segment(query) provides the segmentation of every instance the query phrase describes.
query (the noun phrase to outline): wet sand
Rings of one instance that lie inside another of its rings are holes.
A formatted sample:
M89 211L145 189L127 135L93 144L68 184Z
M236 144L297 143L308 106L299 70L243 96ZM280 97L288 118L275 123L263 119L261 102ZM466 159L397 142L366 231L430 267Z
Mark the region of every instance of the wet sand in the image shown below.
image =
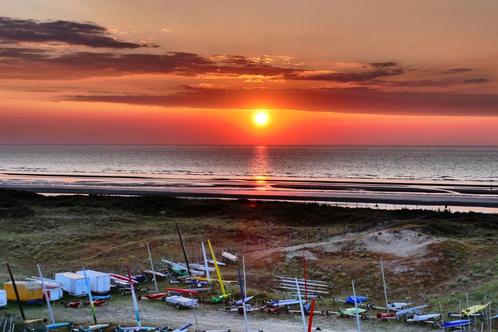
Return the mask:
M0 177L0 188L22 190L47 194L83 194L149 196L159 196L189 198L249 199L319 202L382 204L409 206L487 208L498 208L498 189L492 185L480 182L439 182L366 179L325 179L246 177L218 178L203 176L163 176L109 175L55 174L3 173Z

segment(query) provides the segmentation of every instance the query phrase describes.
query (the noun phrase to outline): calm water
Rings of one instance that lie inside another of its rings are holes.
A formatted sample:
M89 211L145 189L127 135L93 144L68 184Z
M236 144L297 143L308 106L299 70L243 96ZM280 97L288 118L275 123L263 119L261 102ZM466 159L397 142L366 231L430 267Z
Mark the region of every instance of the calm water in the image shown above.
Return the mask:
M140 175L205 175L221 177L262 175L279 177L354 178L379 179L425 180L498 181L498 147L360 147L286 146L256 147L221 146L77 146L62 145L16 146L0 145L0 172L62 173Z

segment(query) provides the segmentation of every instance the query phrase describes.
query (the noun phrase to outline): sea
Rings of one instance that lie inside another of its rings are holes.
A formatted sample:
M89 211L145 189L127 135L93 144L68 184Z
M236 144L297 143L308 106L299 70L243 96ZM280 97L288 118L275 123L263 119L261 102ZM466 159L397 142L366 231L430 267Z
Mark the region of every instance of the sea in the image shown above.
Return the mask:
M151 145L0 145L0 173L31 174L47 174L147 176L182 176L223 178L263 176L268 177L338 179L365 179L405 181L456 181L490 183L498 180L498 146L173 146Z

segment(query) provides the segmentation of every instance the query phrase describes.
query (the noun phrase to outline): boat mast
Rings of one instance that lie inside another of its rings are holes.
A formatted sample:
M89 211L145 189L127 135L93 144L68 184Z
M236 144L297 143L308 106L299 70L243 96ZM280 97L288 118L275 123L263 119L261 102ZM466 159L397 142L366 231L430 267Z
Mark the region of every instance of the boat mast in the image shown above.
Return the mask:
M140 318L139 309L135 292L134 287L132 280L129 266L128 265L127 270L128 274L129 282L132 298L133 307L134 307L136 321L139 328L141 327L141 322Z
M308 322L308 332L312 332L312 327L314 312L315 302L315 298L313 298L311 302L310 309L309 317Z
M47 304L48 311L51 324L55 324L55 320L50 301L50 297L45 286L44 278L42 273L41 268L39 264L37 264L37 267L41 283L42 287L42 291Z
M243 256L242 255L243 273L243 306L244 320L245 328L246 332L249 332L249 326L247 314L247 310L246 306L245 299L247 296L247 291L246 274L245 257Z
M306 332L307 332L307 328L304 310L303 306L303 302L301 296L300 288L297 277L296 279L295 277L295 282L297 291L298 299L300 307L300 311L303 325L303 331Z
M180 231L179 227L177 222L175 220L175 223L177 231L182 249L188 272L189 276L191 277L192 275L186 251L182 237Z
M380 264L382 277L383 283L384 293L386 309L386 312L389 313L389 307L388 300L387 287L385 278L384 267L382 257L380 259Z
M307 280L307 271L306 260L304 250L303 253L303 272L304 282L305 300L307 304L308 302L308 297Z
M26 321L25 313L24 312L20 298L17 286L15 282L15 280L9 264L7 263L6 265L12 284L18 305L23 321Z
M218 280L220 287L223 296L226 296L226 292L225 289L221 275L221 273L215 256L210 240L207 241L210 251L215 267L216 272L217 274Z
M358 332L361 332L361 327L359 314L358 309L357 299L355 289L354 280L352 280L352 286L353 294L355 309L355 314L357 329Z
M89 278L88 279L86 272L86 270L83 266L83 272L86 284L88 296L90 304L92 316L95 325L99 324L97 322L95 306L94 304L93 297L91 290Z
M202 252L204 260L205 270L206 268L206 274L208 282L211 282L209 268L207 258L204 242L202 241L201 240Z
M149 243L150 242L146 242L148 254L149 259L152 272L153 276L153 280L156 292L159 292L158 286L157 284L156 275L153 262L150 248Z
M237 271L238 278L240 289L241 298L242 304L243 313L244 323L244 328L245 332L248 332L247 319L246 309L245 304L245 297L246 299L244 285L242 277L240 272L240 268L238 268Z

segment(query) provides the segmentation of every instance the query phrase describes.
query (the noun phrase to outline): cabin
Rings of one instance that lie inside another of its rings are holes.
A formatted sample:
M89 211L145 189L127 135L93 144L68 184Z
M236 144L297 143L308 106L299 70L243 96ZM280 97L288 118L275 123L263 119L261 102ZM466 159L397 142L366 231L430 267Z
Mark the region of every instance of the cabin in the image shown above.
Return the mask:
M19 295L19 300L22 302L33 302L43 300L43 294L41 285L37 282L29 281L16 281L16 285ZM7 299L11 301L17 301L17 300L12 281L8 281L4 283L4 290L6 291Z
M7 298L6 291L4 290L0 290L0 308L6 306L7 304Z
M74 296L83 296L87 295L87 288L85 279L83 275L75 273L69 272L63 272L55 274L55 281L61 284L63 290Z

